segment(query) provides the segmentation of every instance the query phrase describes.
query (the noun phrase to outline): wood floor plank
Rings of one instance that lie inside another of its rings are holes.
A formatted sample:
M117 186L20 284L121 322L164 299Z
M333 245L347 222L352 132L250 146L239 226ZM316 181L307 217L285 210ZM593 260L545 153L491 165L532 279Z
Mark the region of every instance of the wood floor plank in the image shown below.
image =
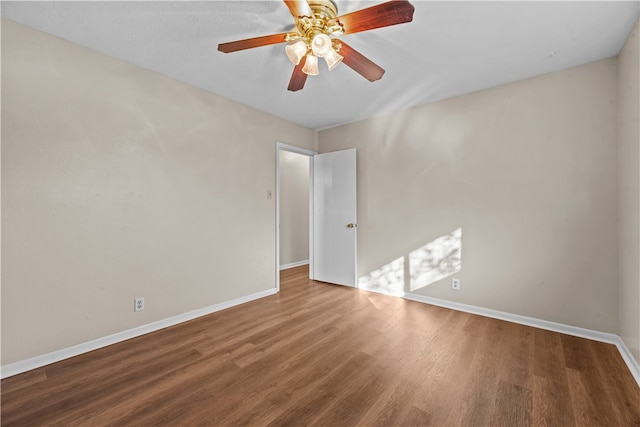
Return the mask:
M347 349L353 346L360 346L376 336L376 331L370 328L365 328L355 337L341 329L336 330L334 335L329 337L333 345L327 346L327 340L321 340L300 351L297 357L284 362L278 366L285 374L279 383L273 385L271 389L265 390L266 398L262 399L252 399L257 404L252 406L243 414L238 414L233 423L240 425L264 425L273 421L276 415L295 409L299 404L301 397L313 394L323 382L349 362L348 358L350 353ZM292 375L288 374L306 368L311 368L307 376Z
M540 329L535 329L534 334L535 345L534 370L535 386L533 390L534 408L534 424L550 425L549 423L554 422L564 425L574 425L575 421L573 408L570 396L566 367L560 334Z
M426 356L424 366L426 368L420 388L413 398L411 402L415 407L430 415L433 425L451 425L451 418L461 414L464 403L462 397L468 380L472 378L470 371L477 347L482 343L488 323L488 319L483 317L475 317L471 315L460 316L456 313L448 313L448 319L441 327L441 332L436 335L429 346L429 352Z
M607 414L612 415L611 411L607 412L601 412L593 404L589 404L591 400L589 397L589 393L586 389L581 372L568 367L567 372L572 403L573 407L576 408L575 415L575 425L580 427L599 426L613 425L616 423L607 422Z
M497 364L492 362L504 358L503 349L505 343L503 322L491 320L487 325L483 338L478 344L473 353L474 357L471 361L467 378L463 381L464 385L460 408L452 413L448 420L448 424L463 425L488 425L490 413L495 402L498 390L500 372L505 370L505 364Z
M2 380L2 391L7 394L14 393L25 387L31 387L48 379L44 366L24 373L20 375L13 376Z
M275 426L323 424L327 423L326 418L323 418L331 404L337 404L357 379L362 380L363 376L368 376L375 365L375 358L361 352L353 355L348 362L333 372L319 383L316 389L306 394L294 408L284 413L269 424ZM335 423L342 420L334 420Z
M529 389L513 384L501 380L498 385L496 396L488 425L509 427L512 426L533 426L533 421L532 410L533 404L532 393Z
M624 377L612 373L625 369L624 361L614 345L588 341L587 346L591 350L592 360L589 371L584 375L590 396L599 396L606 395L607 399L589 399L590 404L597 407L606 410L607 417L611 424L640 426L640 394L636 385L624 380Z
M281 292L273 295L2 380L2 426L148 426L235 425L428 426L458 425L535 426L609 425L640 426L640 390L614 346L370 292L308 280L308 266L281 271Z
M161 370L167 366L175 366L179 363L185 363L201 356L192 350L185 350L165 354L160 356L152 363L147 364L134 372L118 371L114 372L107 378L103 377L98 381L85 381L81 378L74 380L71 386L65 388L63 392L51 393L38 398L38 407L33 407L32 401L21 399L22 404L5 410L3 404L2 419L3 425L21 424L22 414L29 414L29 423L42 424L49 422L52 413L59 417L81 412L87 409L87 405L103 398L104 394L104 389L125 388L129 387L131 383L147 377Z

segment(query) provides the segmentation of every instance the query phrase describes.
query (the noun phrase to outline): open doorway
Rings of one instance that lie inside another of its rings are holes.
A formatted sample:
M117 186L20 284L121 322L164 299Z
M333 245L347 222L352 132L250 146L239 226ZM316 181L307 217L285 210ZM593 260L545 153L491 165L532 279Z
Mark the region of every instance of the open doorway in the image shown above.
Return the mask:
M276 289L280 291L280 274L281 270L311 263L313 258L312 250L313 246L312 223L313 202L312 157L316 152L281 143L277 143L276 153Z
M280 149L279 156L280 167L279 171L280 179L279 183L280 205L280 262L279 269L282 270L302 265L308 264L309 260L309 157L296 153Z

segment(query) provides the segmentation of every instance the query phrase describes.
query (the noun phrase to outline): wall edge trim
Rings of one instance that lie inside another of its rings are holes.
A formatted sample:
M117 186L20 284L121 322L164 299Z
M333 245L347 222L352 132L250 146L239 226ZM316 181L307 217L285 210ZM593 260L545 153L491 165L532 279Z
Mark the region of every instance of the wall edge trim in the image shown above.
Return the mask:
M22 373L98 349L153 332L191 320L229 308L275 294L278 291L274 288L259 292L198 309L123 331L51 352L8 364L0 366L0 375L2 379Z

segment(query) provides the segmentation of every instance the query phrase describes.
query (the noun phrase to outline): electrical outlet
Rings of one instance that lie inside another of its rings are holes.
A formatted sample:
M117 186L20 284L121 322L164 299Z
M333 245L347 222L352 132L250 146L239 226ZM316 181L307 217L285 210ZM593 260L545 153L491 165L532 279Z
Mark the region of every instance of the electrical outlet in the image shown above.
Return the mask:
M141 298L136 298L134 301L134 311L136 312L145 310L144 309L144 297L139 297Z
M452 289L456 290L460 290L460 286L461 282L459 278L452 278L452 280L451 285Z

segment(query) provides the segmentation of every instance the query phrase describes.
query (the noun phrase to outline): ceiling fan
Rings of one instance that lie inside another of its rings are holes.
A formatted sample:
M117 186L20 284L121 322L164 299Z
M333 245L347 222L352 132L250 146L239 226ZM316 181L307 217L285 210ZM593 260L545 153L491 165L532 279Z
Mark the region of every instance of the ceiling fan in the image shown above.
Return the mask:
M318 75L318 57L324 58L330 71L342 62L367 79L372 82L381 78L385 70L361 54L338 38L340 36L409 22L413 20L414 6L407 0L394 0L343 15L338 17L336 4L330 0L284 0L295 20L295 29L290 32L269 35L218 44L218 50L224 53L229 53L252 48L287 42L285 53L295 66L287 90L297 91L303 88L308 75Z

